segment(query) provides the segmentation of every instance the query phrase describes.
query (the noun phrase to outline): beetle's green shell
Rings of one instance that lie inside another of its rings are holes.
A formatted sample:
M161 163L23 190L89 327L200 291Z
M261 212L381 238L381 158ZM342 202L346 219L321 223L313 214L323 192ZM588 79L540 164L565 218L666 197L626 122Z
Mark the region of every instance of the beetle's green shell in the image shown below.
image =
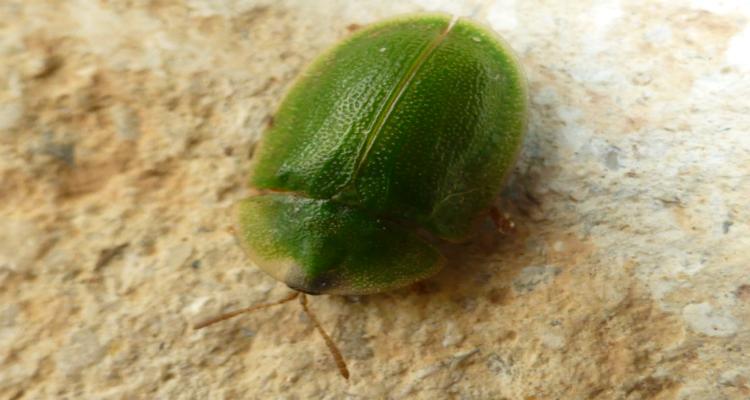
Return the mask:
M271 194L249 198L240 203L240 223L248 253L270 274L295 289L310 293L334 293L341 294L377 292L386 288L430 276L441 262L442 256L413 232L383 219L375 218L360 209L344 205L334 201L303 198L285 194ZM303 261L304 268L299 267Z
M469 21L434 14L413 16L386 21L360 31L316 60L297 81L281 105L257 153L251 180L251 186L287 194L257 196L240 203L240 237L252 258L267 272L297 289L310 292L349 294L377 292L408 284L438 270L441 258L435 249L417 236L417 226L437 237L455 241L467 238L476 220L488 209L517 153L525 129L527 101L524 77L510 50L494 34Z

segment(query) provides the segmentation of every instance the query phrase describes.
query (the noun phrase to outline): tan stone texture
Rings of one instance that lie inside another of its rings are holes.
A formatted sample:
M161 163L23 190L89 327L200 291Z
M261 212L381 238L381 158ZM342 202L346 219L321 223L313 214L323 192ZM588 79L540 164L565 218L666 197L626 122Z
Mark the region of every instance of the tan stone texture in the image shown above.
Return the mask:
M56 0L0 0L0 399L19 399L725 399L750 399L750 7L746 1L543 1L450 1ZM389 16L425 9L470 15L502 34L515 48L528 75L531 97L530 127L521 157L499 201L519 228L511 236L494 235L489 225L469 244L446 247L450 265L435 278L403 290L365 297L312 297L309 304L340 347L353 375L348 382L340 377L322 341L296 303L287 304L196 331L190 326L198 320L224 310L285 297L289 290L249 264L231 235L231 205L248 193L245 184L252 149L296 74L318 53L360 26Z

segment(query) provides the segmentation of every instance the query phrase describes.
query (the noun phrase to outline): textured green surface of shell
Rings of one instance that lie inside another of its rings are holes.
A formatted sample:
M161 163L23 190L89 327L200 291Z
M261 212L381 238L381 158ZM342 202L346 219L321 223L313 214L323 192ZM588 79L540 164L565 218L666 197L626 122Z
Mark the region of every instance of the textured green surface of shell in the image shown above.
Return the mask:
M465 240L491 205L517 155L526 126L527 102L525 79L513 52L496 34L468 20L441 14L423 14L391 19L363 29L319 57L300 76L279 107L272 126L266 131L254 160L250 184L262 193L238 204L239 238L252 260L272 276L295 289L308 293L363 294L384 291L404 286L434 274L442 266L442 257L426 236L451 241Z

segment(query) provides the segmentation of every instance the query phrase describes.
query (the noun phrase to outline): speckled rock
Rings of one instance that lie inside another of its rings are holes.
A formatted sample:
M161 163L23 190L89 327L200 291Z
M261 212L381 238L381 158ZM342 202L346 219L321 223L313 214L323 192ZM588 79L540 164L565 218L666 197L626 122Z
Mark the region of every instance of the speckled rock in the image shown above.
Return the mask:
M253 399L750 399L750 51L750 6L744 1L541 1L339 0L43 1L7 0L0 2L0 388L0 399L248 398ZM475 18L502 34L516 49L528 75L531 100L530 128L520 161L499 201L518 226L513 235L495 235L488 226L471 244L445 246L450 265L435 278L403 290L367 297L313 297L309 304L340 347L353 374L348 383L339 376L322 341L296 303L287 304L196 331L194 322L221 311L284 297L289 291L248 263L231 234L230 206L247 194L245 180L253 146L295 75L318 53L362 25L399 13L437 9Z

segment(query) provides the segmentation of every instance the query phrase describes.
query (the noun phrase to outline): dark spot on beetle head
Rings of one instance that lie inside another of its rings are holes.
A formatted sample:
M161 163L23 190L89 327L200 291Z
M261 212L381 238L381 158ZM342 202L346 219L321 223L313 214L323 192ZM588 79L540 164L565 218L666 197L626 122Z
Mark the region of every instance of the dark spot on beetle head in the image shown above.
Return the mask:
M296 290L306 294L315 295L325 294L330 292L333 289L340 286L340 279L329 273L322 273L311 279L306 279L302 282L298 284L294 282L287 282L287 286L294 290Z
M437 283L430 281L418 281L411 286L418 294L423 296L432 294L436 293L440 291L440 287Z
M307 288L306 288L292 284L287 283L287 285L290 289L309 295L319 295L323 293L318 292L314 292Z

